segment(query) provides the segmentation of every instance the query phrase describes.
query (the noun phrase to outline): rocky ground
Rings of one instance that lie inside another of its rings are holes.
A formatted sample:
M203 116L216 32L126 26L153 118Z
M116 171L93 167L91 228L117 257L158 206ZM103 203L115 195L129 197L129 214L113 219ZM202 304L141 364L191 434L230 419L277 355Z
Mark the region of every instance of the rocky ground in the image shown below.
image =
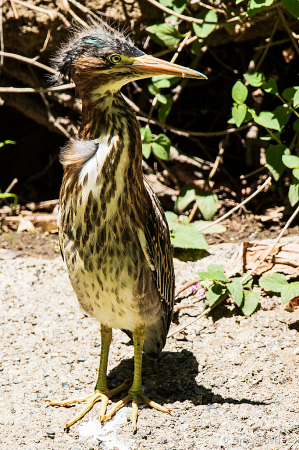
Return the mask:
M137 434L132 435L131 406L124 408L112 420L101 427L98 419L99 403L78 423L65 432L64 425L80 408L79 404L73 407L50 407L42 400L70 398L92 392L96 380L100 351L99 324L82 313L73 292L53 241L51 259L26 256L26 249L15 259L0 262L1 337L0 364L0 450L21 448L25 450L64 449L71 450L114 449L124 450L135 449L183 450L218 449L299 449L298 363L299 359L299 312L289 313L284 310L279 299L275 297L262 299L261 308L249 319L227 305L213 315L198 321L181 333L169 338L163 352L157 361L144 355L143 380L145 394L171 409L170 415L144 407L139 410ZM133 348L128 337L120 331L114 331L109 361L109 386L115 386L133 375ZM195 263L183 263L176 260L177 288L196 277L196 272L203 269L211 262L219 262L229 269L238 250L237 244L223 244L211 247L211 256ZM180 326L202 311L202 303L193 301L194 308L180 310L178 319ZM191 303L193 298L186 298L181 304ZM114 397L108 408L115 402Z

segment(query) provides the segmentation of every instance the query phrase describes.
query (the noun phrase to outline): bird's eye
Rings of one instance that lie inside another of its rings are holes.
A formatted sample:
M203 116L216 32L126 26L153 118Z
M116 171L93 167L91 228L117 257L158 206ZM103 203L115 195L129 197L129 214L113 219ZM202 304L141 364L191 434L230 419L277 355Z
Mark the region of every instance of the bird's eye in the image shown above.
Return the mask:
M111 54L113 55L109 55L107 58L110 62L114 64L119 63L123 60L122 59L121 55L117 54Z

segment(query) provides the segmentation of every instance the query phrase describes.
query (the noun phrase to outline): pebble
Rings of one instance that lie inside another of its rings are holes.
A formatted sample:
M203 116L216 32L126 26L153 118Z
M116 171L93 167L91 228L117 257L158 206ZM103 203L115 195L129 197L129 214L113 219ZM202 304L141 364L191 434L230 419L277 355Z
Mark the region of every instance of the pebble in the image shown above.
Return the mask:
M54 438L56 433L55 432L54 430L46 430L47 435L52 438Z
M48 394L44 393L38 393L37 396L37 398L47 398L48 396Z
M77 356L77 362L84 362L88 359L86 357L80 354L80 355Z

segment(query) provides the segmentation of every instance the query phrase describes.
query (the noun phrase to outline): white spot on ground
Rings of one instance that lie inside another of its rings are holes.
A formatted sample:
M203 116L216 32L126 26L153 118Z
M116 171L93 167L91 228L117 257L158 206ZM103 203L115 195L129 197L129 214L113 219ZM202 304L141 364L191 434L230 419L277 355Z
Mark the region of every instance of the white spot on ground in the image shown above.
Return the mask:
M101 426L101 422L97 419L92 418L87 422L82 423L79 429L79 434L83 437L92 436L102 442L104 442L109 450L116 447L120 450L131 450L131 443L127 441L121 440L118 433L118 425L123 424L127 422L126 414L132 408L124 407L114 415L113 419Z

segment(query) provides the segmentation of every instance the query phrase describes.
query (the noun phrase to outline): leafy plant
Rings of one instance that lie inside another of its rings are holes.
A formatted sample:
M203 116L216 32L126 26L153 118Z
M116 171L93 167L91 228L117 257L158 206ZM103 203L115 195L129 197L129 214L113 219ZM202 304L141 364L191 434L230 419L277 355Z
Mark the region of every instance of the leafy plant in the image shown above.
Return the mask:
M159 158L163 160L168 160L169 158L171 143L170 139L166 135L162 133L155 137L152 136L151 128L147 127L142 127L140 130L141 134L142 144L142 152L144 156L147 160L152 152Z
M263 89L265 93L274 95L283 103L272 111L262 111L258 116L253 108L249 108L245 102L248 96L248 89L241 81L237 81L233 87L232 91L232 95L234 102L232 110L232 118L228 123L235 123L238 127L243 123L252 120L266 130L266 134L262 139L276 142L269 145L266 155L266 166L272 174L275 181L277 182L287 167L292 169L293 178L291 182L288 195L292 207L299 201L299 158L291 154L290 147L282 143L281 136L291 117L295 116L293 123L293 129L296 135L299 131L299 114L297 110L299 106L299 85L285 89L280 95L275 79L270 77L267 82L263 73L255 73L253 74L244 74L245 79L249 85Z
M299 296L299 282L289 282L284 274L280 273L275 273L268 275L264 275L260 278L259 283L260 287L269 292L273 292L279 294L281 297L283 304L286 304L291 298L295 296Z
M193 201L196 201L198 207L204 219L207 220L211 220L217 211L218 199L217 195L212 193L195 187L190 185L185 185L181 190L175 204L175 210L180 213L184 211Z
M248 280L244 282L242 277L237 277L227 278L224 273L223 267L215 264L208 265L207 272L197 272L202 281L200 283L203 287L207 288L206 295L208 306L212 306L223 297L230 295L230 296L237 306L241 308L243 313L247 316L250 316L256 309L259 303L259 294L251 289L253 281L252 275Z
M178 216L174 213L169 211L165 213L169 227L170 231L171 243L176 247L186 249L196 249L207 250L209 247L203 236L195 227L188 223L188 218L186 222L180 223Z

